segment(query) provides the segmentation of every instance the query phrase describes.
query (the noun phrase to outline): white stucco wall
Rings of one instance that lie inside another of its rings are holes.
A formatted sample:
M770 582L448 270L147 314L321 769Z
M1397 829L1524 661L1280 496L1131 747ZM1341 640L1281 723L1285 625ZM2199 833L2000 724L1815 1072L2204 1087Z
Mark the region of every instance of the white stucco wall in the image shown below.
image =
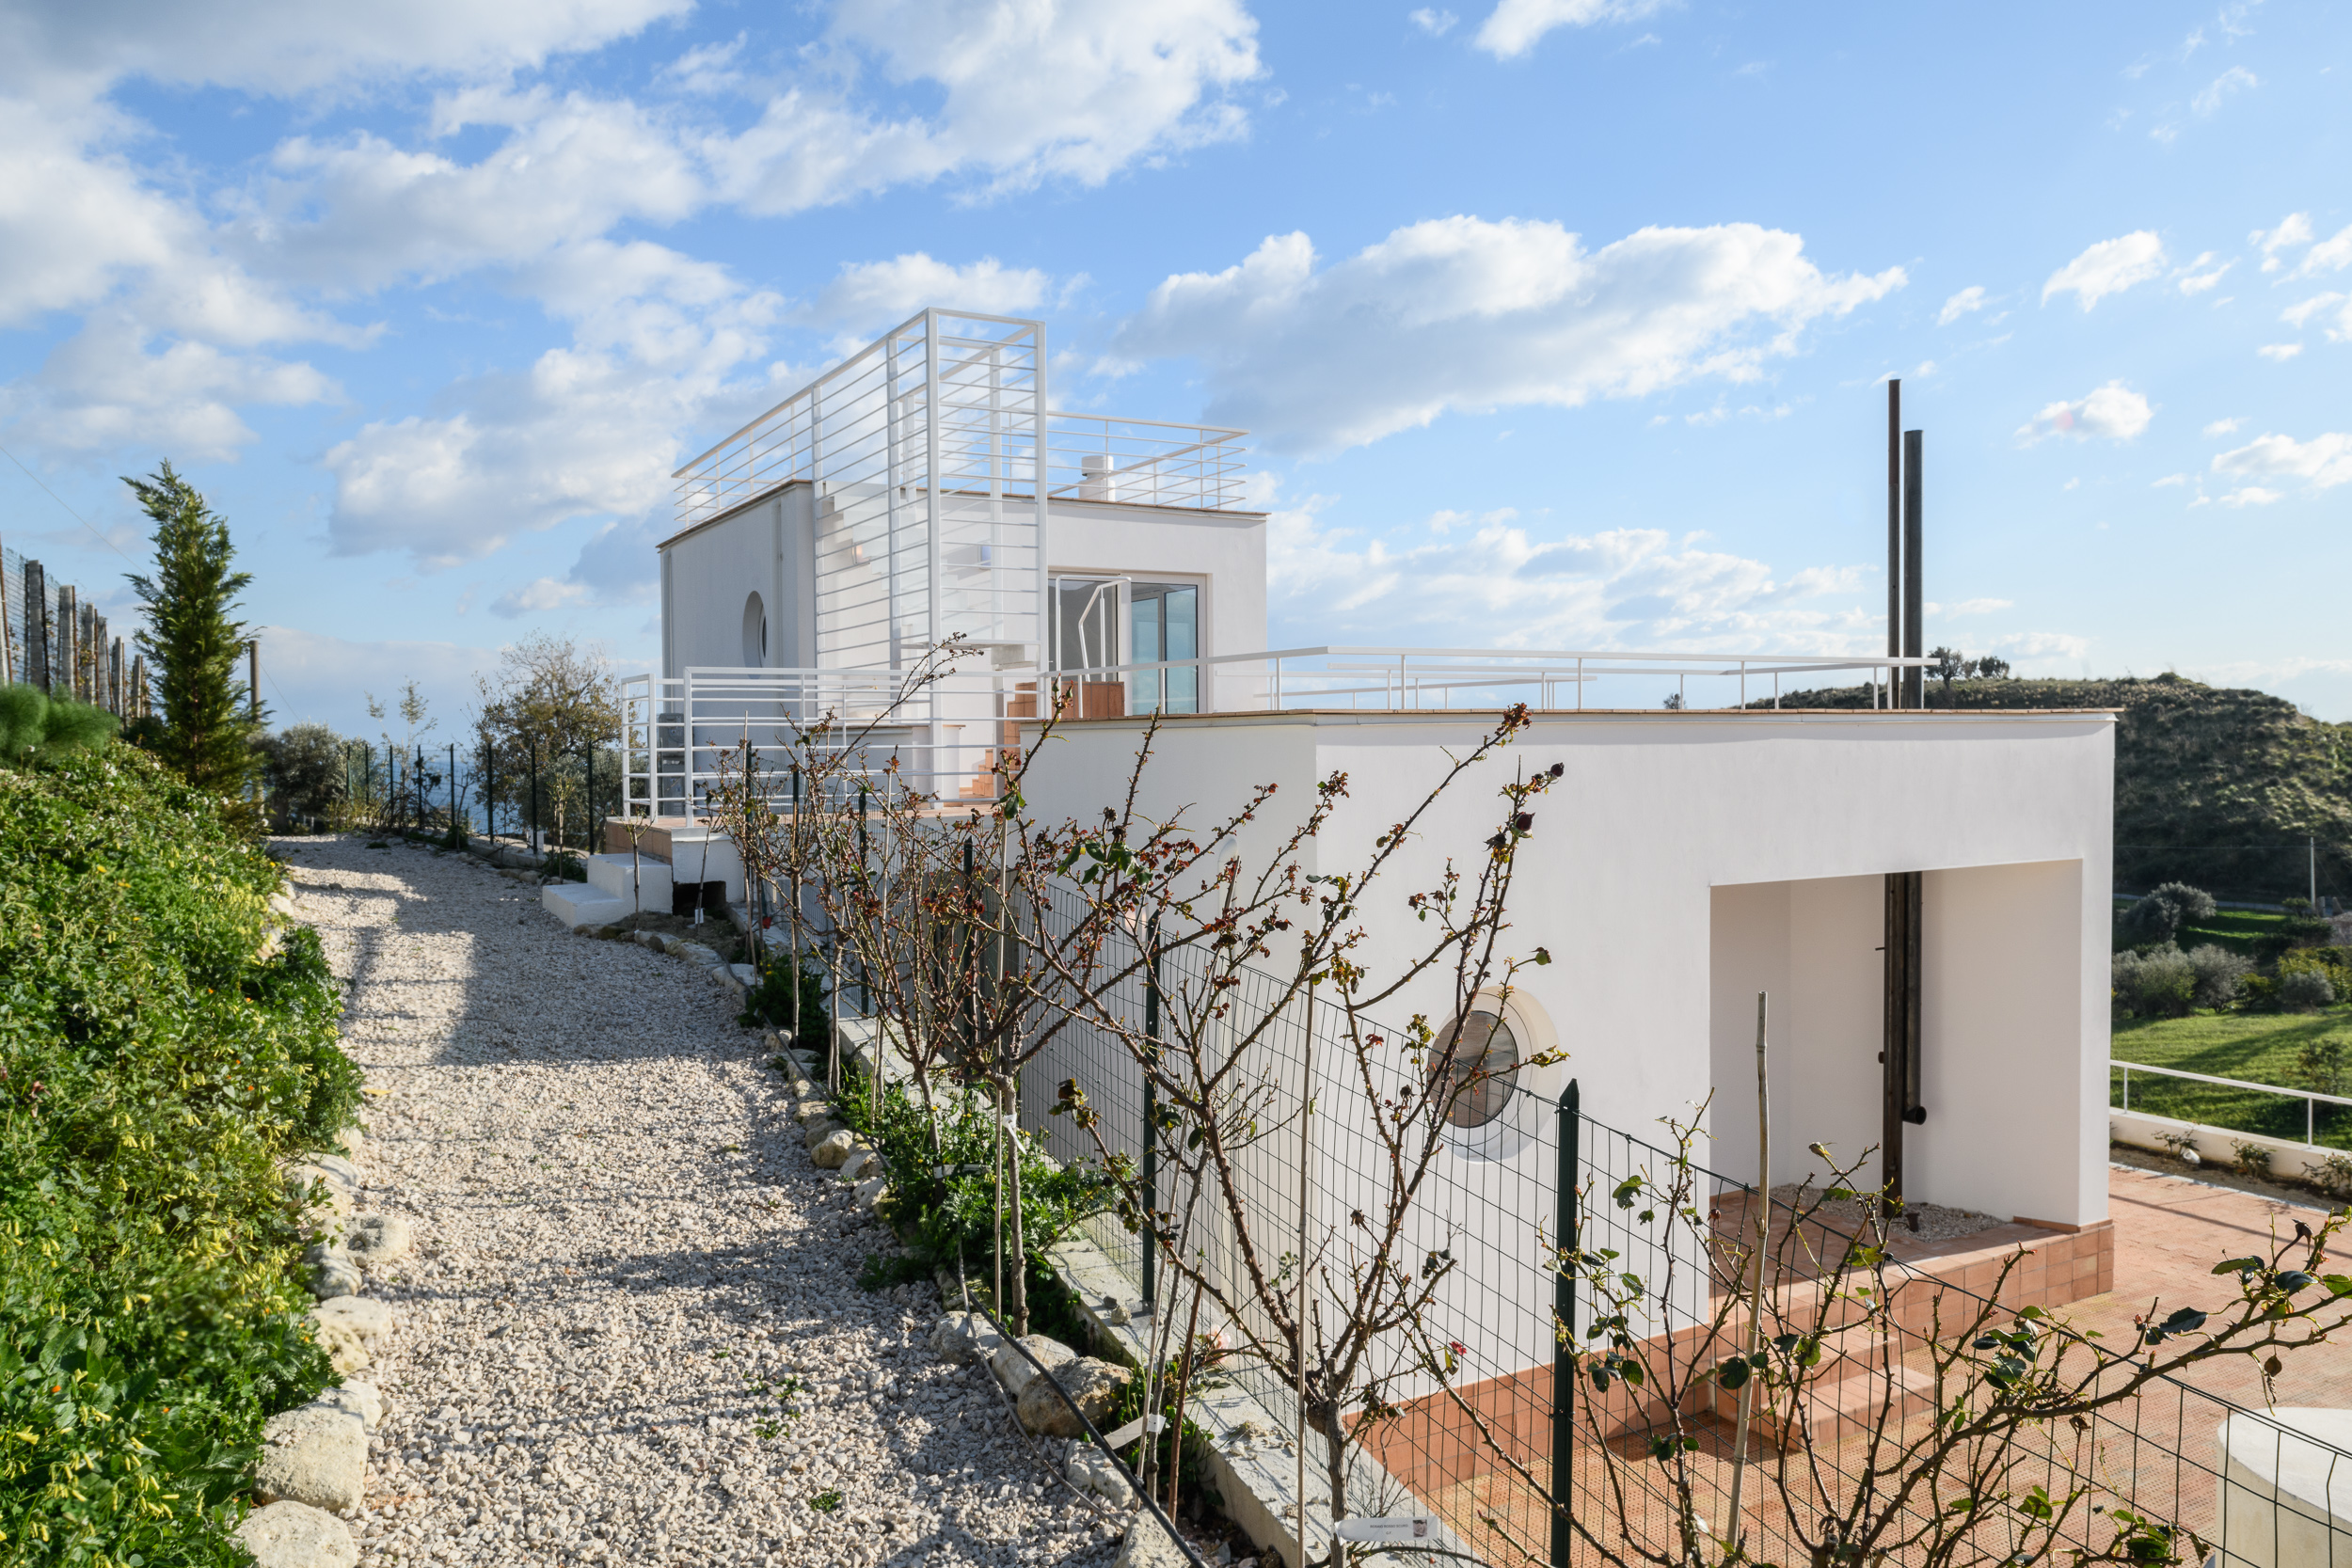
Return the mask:
M1928 878L1925 1053L1930 1125L1910 1132L1913 1196L2074 1225L2105 1219L2105 949L2111 835L2112 717L2103 714L1748 712L1552 714L1444 798L1366 911L1374 966L1417 939L1402 896L1435 881L1448 855L1473 865L1502 810L1494 787L1512 773L1564 766L1519 855L1509 946L1523 954L1545 945L1555 961L1519 978L1554 1022L1594 1117L1663 1140L1657 1117L1691 1117L1715 1089L1743 1130L1703 1156L1731 1176L1753 1164L1751 1063L1754 981L1732 967L1718 986L1713 957L1718 906L1776 914L1781 929L1736 957L1788 992L1789 1111L1802 1103L1847 1147L1877 1142L1877 878L1889 870L1928 870ZM1233 809L1255 782L1279 779L1284 794L1250 832L1255 858L1299 816L1318 776L1343 769L1351 786L1309 869L1331 871L1360 862L1373 838L1402 817L1483 727L1472 715L1211 716L1168 723L1141 800L1155 814L1190 801L1203 816ZM1071 725L1026 791L1041 815L1091 815L1111 798L1141 727L1132 721ZM1451 1011L1451 983L1431 976L1379 1008L1391 1021Z
M1049 572L1053 575L1123 575L1149 581L1198 582L1204 590L1200 616L1201 656L1261 651L1266 647L1265 517L1256 513L1188 513L1124 505L1057 500L1049 513L1047 530Z

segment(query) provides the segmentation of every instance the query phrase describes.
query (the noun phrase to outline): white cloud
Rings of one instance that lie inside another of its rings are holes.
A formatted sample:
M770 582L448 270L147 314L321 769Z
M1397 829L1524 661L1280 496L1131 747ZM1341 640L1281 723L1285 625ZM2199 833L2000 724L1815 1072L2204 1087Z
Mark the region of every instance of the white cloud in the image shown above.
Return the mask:
M2232 490L2219 498L2219 504L2230 508L2239 508L2272 504L2284 498L2282 492L2261 486L2249 485Z
M2182 487L2192 483L2192 477L2185 473L2174 473L2153 482L2151 488Z
M2276 228L2268 230L2256 230L2249 234L2249 243L2259 248L2265 257L2260 269L2265 273L2277 271L2283 264L2276 252L2290 245L2310 244L2314 236L2308 213L2294 213L2285 216Z
M2204 426L2201 433L2204 436L2213 437L2232 434L2240 428L2244 421L2241 418L2232 417L2215 420Z
M758 123L739 135L710 135L702 146L723 194L756 214L790 213L900 184L967 173L981 177L983 192L1018 191L1052 178L1096 185L1135 162L1241 136L1247 115L1226 93L1263 71L1256 52L1256 24L1237 0L1171 0L1142 7L1121 0L844 0L830 30L835 66L846 73L870 55L883 79L900 88L918 82L940 99L936 116L883 119L817 85L795 86L769 102Z
M1548 33L1562 26L1583 26L1637 20L1660 9L1664 0L1501 0L1474 38L1476 45L1502 59L1527 53Z
M1042 270L1005 268L993 257L961 266L937 261L926 253L914 252L884 261L845 264L804 313L806 319L843 330L861 339L892 326L930 304L990 314L1010 314L1033 309L1047 297L1053 279Z
M2246 446L2217 454L2211 462L2215 473L2259 479L2299 480L2315 492L2352 483L2352 433L2326 433L2302 443L2282 435L2266 434ZM2277 499L2267 493L2263 499Z
M2177 270L2174 275L2179 292L2184 295L2192 297L2214 288L2235 264L2234 260L2214 264L2215 253L2209 251L2201 254L2185 266Z
M2259 87L2259 80L2251 71L2241 66L2232 66L2194 97L2190 107L2201 118L2211 118L2231 95Z
M527 614L541 613L587 602L595 598L595 590L585 583L542 577L522 587L501 595L490 606L491 613L512 620Z
M2300 329L2313 318L2337 311L2337 319L2332 325L2325 325L2325 331L2330 341L2352 341L2352 293L2328 293L2299 303L2281 313L2281 320Z
M2348 226L2328 239L2314 245L2306 255L2292 277L2312 277L2324 272L2340 271L2352 264L2352 226Z
M1931 612L1954 616L1988 613L2013 608L2014 602L2007 599L1980 597L1968 599L1948 607L1930 607Z
M1704 547L1699 535L1674 536L1658 529L1615 529L1543 543L1501 517L1461 521L1430 542L1399 550L1334 523L1330 500L1311 497L1300 504L1274 509L1268 524L1269 606L1278 618L1295 617L1334 641L1459 642L1470 626L1499 646L1740 648L1768 645L1798 653L1864 652L1883 635L1868 606L1854 601L1869 579L1861 567L1809 567L1783 577L1764 562Z
M2256 350L2259 356L2273 362L2283 362L2298 356L2304 351L2301 343L2276 343L2262 345Z
M256 405L294 406L330 401L341 395L332 381L309 364L224 351L209 343L182 340L152 350L147 328L125 313L107 311L88 319L81 331L56 347L38 373L0 392L0 408L44 444L85 451L122 449L167 452L183 461L228 459L257 437L237 410Z
M328 532L339 554L404 550L430 570L486 555L514 535L582 516L606 515L647 527L665 507L685 432L749 411L795 374L784 367L752 368L784 306L772 293L744 290L720 269L642 241L619 246L602 241L564 251L532 274L552 309L574 317L573 342L543 353L526 373L488 375L452 389L465 406L451 414L372 422L325 454L337 486ZM652 571L649 553L634 567L636 583Z
M437 151L409 150L366 133L331 144L296 136L279 145L271 158L272 178L246 202L235 230L248 253L316 286L339 290L371 289L405 277L441 278L487 265L530 262L563 245L596 239L627 220L670 223L696 212L706 193L694 161L647 112L631 103L485 88L453 95L436 106L436 130L446 137L472 128L504 133L497 146L471 164Z
M0 73L23 85L63 79L87 87L135 75L180 86L209 84L289 95L416 73L487 79L632 35L652 22L686 12L691 0L420 0L395 7L319 6L305 0L243 0L196 7L142 0L98 0L92 4L9 7L0 17Z
M1555 222L1455 216L1401 228L1356 255L1320 269L1305 233L1271 236L1243 261L1222 272L1171 276L1119 330L1113 347L1127 358L1195 356L1206 364L1214 389L1208 418L1258 428L1278 450L1330 451L1429 422L1449 409L1480 410L1520 404L1579 405L1595 397L1634 397L1702 377L1754 380L1768 358L1794 352L1805 325L1881 298L1906 281L1900 267L1871 275L1826 276L1804 256L1801 236L1741 223L1699 229L1647 228L1593 252Z
M2016 434L2026 445L2053 436L2066 436L2080 440L2095 436L2122 441L2132 440L2144 431L2152 420L2152 410L2147 399L2115 380L2076 400L2049 404Z
M1987 292L1983 286L1970 286L1950 296L1944 304L1938 315L1938 325L1947 325L1965 314L1981 309L1987 302Z
M2044 304L2058 293L2074 293L2083 309L2089 311L2102 298L2160 276L2166 263L2162 244L2154 231L2143 230L2094 244L2056 273L2045 283L2042 297Z
M1434 37L1440 37L1452 29L1460 20L1452 10L1423 7L1408 12L1408 21L1424 32Z

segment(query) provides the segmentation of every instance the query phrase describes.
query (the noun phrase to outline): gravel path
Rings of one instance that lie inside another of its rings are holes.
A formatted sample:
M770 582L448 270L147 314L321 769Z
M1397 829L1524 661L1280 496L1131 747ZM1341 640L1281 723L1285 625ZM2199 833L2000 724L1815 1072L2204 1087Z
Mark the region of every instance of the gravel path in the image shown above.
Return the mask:
M681 960L566 933L528 887L466 859L406 846L373 851L356 838L281 839L302 921L315 925L350 995L343 1038L372 1087L361 1207L406 1214L418 1227L418 1252L370 1283L399 1315L377 1359L389 1409L370 1458L369 1508L358 1525L364 1563L991 1564L1108 1561L1115 1528L1052 1478L1013 1428L985 1370L950 1368L926 1347L940 1304L927 1285L879 1296L857 1289L853 1275L889 1239L803 1150L776 1074L718 986Z

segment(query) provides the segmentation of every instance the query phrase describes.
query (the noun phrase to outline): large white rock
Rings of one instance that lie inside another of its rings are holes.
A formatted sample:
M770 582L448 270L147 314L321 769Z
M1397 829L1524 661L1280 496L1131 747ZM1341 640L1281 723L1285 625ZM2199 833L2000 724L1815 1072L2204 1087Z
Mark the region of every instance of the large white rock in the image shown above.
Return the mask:
M306 1249L305 1260L310 1266L308 1287L313 1297L322 1300L353 1295L364 1289L364 1279L358 1266L340 1245L315 1243Z
M362 1420L344 1410L315 1402L270 1418L264 1426L262 1453L255 1475L254 1493L264 1503L291 1500L340 1514L358 1506L364 1495L366 1438Z
M997 1347L991 1358L992 1366L999 1380L1017 1401L1038 1375L1039 1366L1048 1372L1065 1363L1076 1359L1077 1352L1043 1335L1029 1335ZM1026 1347L1030 1354L1024 1357L1019 1347Z
M321 1325L335 1322L348 1327L364 1342L371 1343L388 1330L391 1323L391 1309L387 1303L355 1295L344 1295L323 1300L307 1315Z
M813 1120L805 1124L803 1131L804 1145L812 1150L835 1134L849 1131L841 1124L828 1118Z
M254 1558L259 1568L356 1568L358 1557L358 1546L342 1522L313 1507L295 1501L278 1501L250 1513L234 1533Z
M930 1342L934 1353L958 1365L969 1365L991 1357L1001 1340L984 1315L977 1311L955 1310L945 1314L934 1326Z
M1147 1513L1139 1514L1132 1521L1111 1568L1187 1568L1190 1560L1168 1537L1155 1517Z
M1033 1378L1018 1396L1015 1412L1024 1428L1038 1434L1065 1438L1081 1438L1085 1429L1071 1409L1072 1401L1099 1430L1108 1418L1128 1376L1124 1370L1092 1357L1078 1356L1053 1368L1046 1377ZM1070 1397L1067 1401L1056 1389L1057 1386Z
M373 1434L381 1424L384 1406L381 1391L372 1382L347 1381L324 1390L314 1402L342 1411L358 1418L366 1432Z
M1089 1492L1118 1506L1126 1506L1133 1497L1134 1486L1123 1465L1103 1453L1090 1443L1079 1443L1073 1449L1064 1467L1065 1477L1082 1491Z
M356 1216L345 1227L345 1247L355 1259L366 1266L373 1267L405 1257L413 1247L413 1231L408 1221L401 1216L371 1213Z
M841 1169L859 1148L866 1147L858 1134L847 1128L827 1136L811 1147L812 1163L819 1169Z

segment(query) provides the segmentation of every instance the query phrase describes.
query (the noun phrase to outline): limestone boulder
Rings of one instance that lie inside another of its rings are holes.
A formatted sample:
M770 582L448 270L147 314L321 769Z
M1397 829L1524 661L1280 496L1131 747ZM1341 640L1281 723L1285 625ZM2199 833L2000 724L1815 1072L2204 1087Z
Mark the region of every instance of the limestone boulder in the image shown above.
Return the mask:
M270 1418L264 1426L262 1453L255 1474L254 1494L264 1503L293 1501L332 1513L343 1513L358 1506L364 1495L366 1438L362 1420L346 1411L316 1402Z
M1131 1523L1111 1568L1185 1568L1191 1560L1169 1537L1154 1516L1147 1513L1137 1515Z
M998 1346L991 1358L992 1367L999 1380L1017 1402L1039 1373L1040 1367L1047 1372L1077 1357L1077 1352L1043 1335L1030 1335ZM1018 1347L1025 1347L1030 1354L1025 1357Z
M869 1147L853 1132L844 1128L811 1146L812 1163L819 1169L840 1170L858 1149Z
M1043 1435L1066 1438L1083 1437L1085 1430L1072 1405L1100 1429L1111 1414L1128 1376L1124 1370L1092 1357L1079 1356L1055 1367L1047 1376L1033 1379L1018 1397L1015 1413L1026 1430Z
M840 1123L828 1117L810 1121L803 1126L803 1142L812 1151L837 1133L846 1133L849 1130Z
M312 1323L312 1337L326 1354L336 1372L346 1377L369 1370L373 1362L367 1341L345 1321L336 1319Z
M364 1277L347 1251L339 1243L313 1243L306 1251L304 1259L308 1269L307 1286L314 1298L322 1300L356 1295L364 1288Z
M363 1266L373 1267L403 1258L412 1250L414 1243L413 1229L408 1221L401 1216L369 1213L355 1216L345 1227L344 1243L347 1252Z
M278 1501L250 1513L234 1533L254 1558L259 1568L356 1568L359 1551L344 1523L319 1509L295 1501Z
M307 1316L322 1325L332 1323L347 1327L363 1342L371 1344L389 1328L391 1322L391 1309L387 1303L355 1295L344 1295L321 1301Z
M364 1431L373 1434L381 1424L384 1409L384 1402L379 1388L373 1383L348 1379L345 1383L325 1389L314 1402L342 1411L358 1419Z

